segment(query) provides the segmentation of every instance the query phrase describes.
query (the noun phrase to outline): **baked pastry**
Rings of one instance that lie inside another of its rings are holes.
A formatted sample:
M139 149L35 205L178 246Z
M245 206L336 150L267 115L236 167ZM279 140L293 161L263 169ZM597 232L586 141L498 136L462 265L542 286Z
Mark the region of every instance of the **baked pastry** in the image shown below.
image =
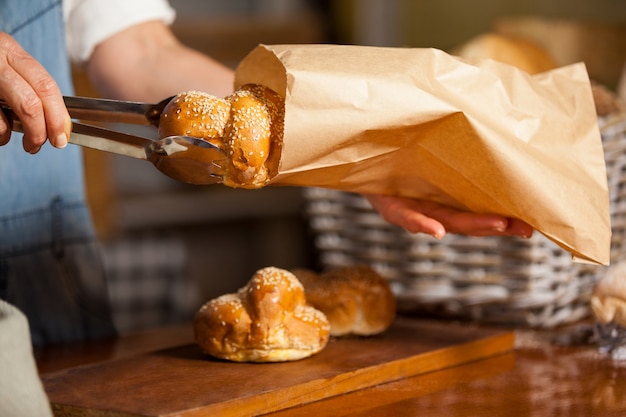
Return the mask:
M591 305L593 313L600 322L605 324L614 323L626 328L626 262L619 262L608 268L606 273L594 288L591 299Z
M195 340L205 353L217 358L239 362L278 362L299 360L320 352L327 344L329 337L329 324L324 314L310 306L306 305L304 290L301 284L293 274L288 271L273 267L267 267L256 272L248 283L237 292L220 296L204 304L195 315L194 324Z
M592 80L591 83L592 92L597 114L600 117L605 117L613 114L618 115L623 115L626 111L626 104L608 88L597 82Z
M558 64L555 59L546 49L534 42L526 38L509 36L493 33L486 33L476 36L452 51L453 54L464 58L475 59L491 59L514 66L530 74L535 74L557 68Z
M277 172L283 141L284 119L284 102L281 96L267 87L255 84L248 84L243 86L226 99L230 104L230 116L227 122L224 133L225 150L227 154L228 166L224 184L232 187L253 188L259 188L266 184Z
M223 138L225 125L230 115L230 105L227 100L219 98L209 94L197 91L189 91L180 93L170 100L163 110L159 119L158 132L160 138L177 135L194 137L208 141L221 148L224 146Z
M225 185L237 188L260 188L267 184L277 173L282 149L284 125L284 100L279 94L264 86L256 84L246 84L224 99L209 94L195 91L178 93L165 107L160 117L158 131L160 138L175 135L191 136L209 141L222 149L227 158L221 162Z
M307 269L296 269L292 271L304 286L307 303L324 313L330 322L330 335L335 336L341 336L349 334L367 336L384 332L392 323L396 315L396 300L387 280L371 268L367 266L351 266L332 269L319 274Z
M595 287L593 291L590 304L597 322L594 327L593 340L598 345L599 351L617 360L622 361L626 358L626 261L620 261L610 266Z

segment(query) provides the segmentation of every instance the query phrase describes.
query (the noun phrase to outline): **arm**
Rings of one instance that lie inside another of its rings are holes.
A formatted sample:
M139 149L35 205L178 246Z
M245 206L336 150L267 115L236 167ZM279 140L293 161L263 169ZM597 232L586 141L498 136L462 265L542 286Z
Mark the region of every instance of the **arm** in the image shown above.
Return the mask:
M179 42L166 24L154 21L133 26L110 37L95 48L87 64L87 72L94 85L104 96L120 99L155 102L182 91L197 90L206 92L222 98L231 93L233 88L234 74L233 70L205 55L189 48Z
M160 22L148 22L127 29L111 37L96 47L88 63L88 72L95 86L106 96L130 100L157 101L182 91L198 90L222 97L232 92L234 75L233 71L208 57L181 44L166 25ZM425 201L385 196L368 195L368 200L386 221L400 226L413 233L426 233L440 239L448 232L475 236L498 235L512 235L526 237L532 235L533 229L525 223L496 215L471 213Z

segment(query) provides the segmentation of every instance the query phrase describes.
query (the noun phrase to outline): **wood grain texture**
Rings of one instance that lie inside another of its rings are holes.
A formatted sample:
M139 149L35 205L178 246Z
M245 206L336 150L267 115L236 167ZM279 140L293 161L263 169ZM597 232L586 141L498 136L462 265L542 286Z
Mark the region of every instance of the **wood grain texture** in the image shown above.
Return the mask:
M440 323L400 319L384 334L376 337L332 339L326 349L316 356L296 362L265 364L231 363L214 360L203 355L196 345L188 344L155 352L87 365L42 375L42 380L57 416L126 417L178 416L185 417L208 416L251 416L277 411L350 392L494 356L513 349L514 337L513 332L456 326Z

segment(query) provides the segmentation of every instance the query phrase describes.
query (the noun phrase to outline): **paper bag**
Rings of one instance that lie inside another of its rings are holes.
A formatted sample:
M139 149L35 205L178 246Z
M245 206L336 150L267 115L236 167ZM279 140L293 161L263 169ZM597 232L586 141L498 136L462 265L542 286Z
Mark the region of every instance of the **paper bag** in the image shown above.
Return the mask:
M470 63L435 49L419 49L329 45L260 45L241 62L236 71L236 88L248 82L263 84L285 96L285 120L284 143L279 171L270 184L278 185L323 187L360 193L374 193L427 199L479 213L494 213L521 219L571 253L575 260L607 265L609 261L611 231L607 179L602 144L588 75L583 64L576 64L533 76L508 65L489 60Z

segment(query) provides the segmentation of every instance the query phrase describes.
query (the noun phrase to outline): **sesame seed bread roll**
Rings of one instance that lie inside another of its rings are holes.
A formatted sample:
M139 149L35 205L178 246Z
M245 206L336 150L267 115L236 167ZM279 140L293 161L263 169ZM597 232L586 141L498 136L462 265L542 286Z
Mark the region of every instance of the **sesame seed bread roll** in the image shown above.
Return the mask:
M299 360L313 355L321 351L326 345L329 339L329 324L324 314L306 304L304 290L301 283L288 271L273 267L267 267L256 272L248 283L237 292L220 296L204 304L197 312L194 319L194 330L195 340L205 353L217 358L237 362L279 362Z
M224 146L223 139L225 126L230 115L230 105L225 99L221 99L206 93L195 91L179 93L166 105L160 117L158 132L160 138L171 136L189 136L205 140L221 148Z
M284 119L284 99L274 91L264 86L253 84L243 86L229 96L223 99L205 93L194 91L180 93L167 104L160 117L158 132L160 138L176 135L189 136L202 139L214 144L224 151L226 158L220 163L223 168L223 183L229 187L254 189L264 187L278 172L283 141Z
M259 188L265 185L277 172L282 147L284 122L284 102L281 96L272 90L264 86L253 84L246 84L225 99L230 103L230 116L226 125L224 141L229 163L228 172L229 174L223 183L232 187L253 188Z

